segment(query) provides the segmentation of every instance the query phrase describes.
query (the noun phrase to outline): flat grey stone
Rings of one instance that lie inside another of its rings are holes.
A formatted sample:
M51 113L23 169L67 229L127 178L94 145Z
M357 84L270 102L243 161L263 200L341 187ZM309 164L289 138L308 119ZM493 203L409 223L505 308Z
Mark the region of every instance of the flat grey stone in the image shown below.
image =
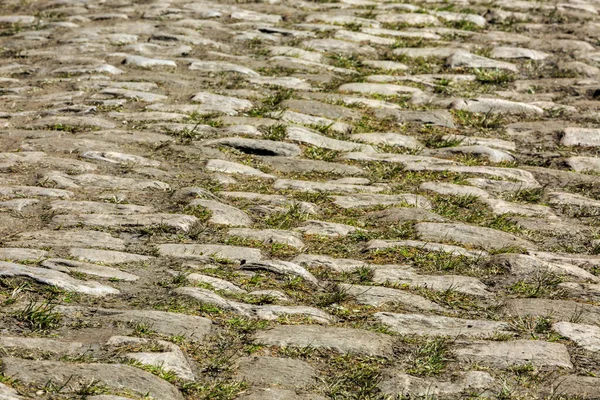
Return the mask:
M206 261L212 258L225 259L239 261L245 260L247 262L257 261L263 259L259 249L235 246L202 244L163 244L158 246L159 255L166 256L176 257Z
M518 340L514 341L480 342L464 343L454 349L454 352L459 362L468 362L485 366L502 369L529 364L539 368L559 368L572 369L573 365L570 360L570 355L565 345L558 343L551 343L538 340Z
M145 157L117 152L107 151L90 151L82 152L81 157L87 159L105 162L113 164L148 166L157 167L162 164L158 161L152 160Z
M227 62L219 61L195 61L189 65L189 70L197 70L205 72L233 72L253 77L257 77L261 75L249 68L239 65Z
M451 114L446 110L411 111L383 108L375 110L375 116L381 119L392 118L399 122L407 122L412 123L436 125L451 128L455 128L454 120Z
M150 213L154 211L154 208L150 206L142 206L131 204L114 204L102 202L84 201L72 201L58 200L50 202L50 210L56 214L85 214L89 213L112 214L137 214Z
M270 166L279 171L288 173L301 172L321 172L337 174L345 176L360 175L364 174L364 171L358 167L345 164L316 160L300 159L284 157L261 157L259 161Z
M58 188L78 188L82 187L89 188L117 189L128 190L143 190L147 189L164 190L170 189L169 185L161 181L147 180L142 180L131 178L124 178L108 175L87 174L77 175L68 175L56 171L46 173L41 177L40 182L55 184Z
M492 58L515 59L545 60L550 54L539 51L525 48L516 47L512 47L498 46L493 48L490 55Z
M349 225L313 220L309 220L304 222L301 227L296 228L296 230L302 232L306 235L318 235L323 236L334 237L345 236L353 232L357 231L357 228Z
M252 83L262 86L269 86L280 87L294 90L298 90L309 91L314 90L312 86L307 82L303 79L298 78L294 77L254 77L249 80Z
M580 347L587 351L594 352L594 353L600 351L600 328L596 325L587 325L563 321L563 322L554 323L551 328L556 332L574 342Z
M136 254L115 251L107 250L102 250L82 248L69 248L69 255L80 260L105 264L118 264L149 261L155 259L154 257Z
M373 47L345 41L344 40L330 39L313 39L302 42L301 44L304 48L324 52L332 52L347 55L357 54L370 55L375 55L376 51Z
M507 162L514 162L515 158L510 154L501 150L491 148L484 146L456 146L433 150L434 154L448 155L461 154L467 154L485 158L494 163Z
M321 135L316 132L306 128L293 126L287 128L287 139L336 151L359 151L372 152L376 151L372 147L367 145L334 139Z
M309 193L325 192L344 193L355 193L359 192L376 193L386 190L386 186L371 186L340 183L296 180L288 179L278 179L273 186L276 189L285 189L296 190Z
M437 193L442 195L463 196L478 197L476 198L484 199L489 197L489 195L485 190L478 188L470 186L464 185L459 185L450 183L442 182L425 182L420 185L419 189L422 191L429 191Z
M524 317L524 316L545 317L549 317L557 321L565 321L578 320L585 324L599 324L600 319L600 307L589 304L567 300L554 300L537 298L530 298L526 299L511 299L506 301L502 311L506 315Z
M235 207L213 200L196 199L191 201L188 205L193 206L199 206L205 208L212 212L209 222L220 225L235 226L248 226L252 225L252 220L245 212Z
M173 373L183 380L194 381L196 377L185 355L178 346L170 342L162 340L153 341L148 339L124 336L113 336L107 341L107 345L112 346L119 346L153 344L155 343L163 347L167 351L153 352L129 352L124 354L124 357L131 359L146 365L156 366Z
M41 250L21 248L0 248L0 260L13 261L34 261L42 259L46 257L48 253L47 251Z
M94 281L84 281L73 278L65 273L48 269L5 262L0 261L0 276L5 277L27 277L40 283L52 286L68 291L80 293L98 297L114 294L120 294L119 290L99 283Z
M199 220L195 216L183 214L173 214L162 213L158 214L117 215L111 214L90 214L68 215L58 215L53 218L52 222L55 226L66 227L71 227L82 226L89 227L93 226L102 227L147 227L164 225L186 232Z
M564 192L553 191L548 193L549 198L548 203L554 206L564 206L576 209L581 213L587 214L584 216L593 216L600 215L600 200L597 200L580 195Z
M238 293L242 294L247 292L245 290L241 289L232 283L228 281L210 276L196 273L190 273L184 275L186 279L190 282L195 283L208 284L212 289L227 292L234 293ZM169 271L173 276L177 276L180 273L173 271Z
M535 250L535 246L530 242L519 238L514 235L494 229L462 224L444 224L438 223L425 222L418 223L415 227L420 238L427 241L451 241L469 245L481 246L486 249L500 249L515 246L531 250Z
M371 286L344 284L340 284L340 286L346 293L350 295L351 299L358 303L378 307L385 305L400 305L404 308L415 310L438 311L443 311L444 309L436 304L422 297L406 291L378 286Z
M41 187L19 186L0 186L0 196L13 197L20 197L24 196L31 197L38 197L61 198L68 198L73 197L74 193L70 191L58 189L45 188Z
M331 327L324 327L316 325L288 325L286 326L277 326L271 329L256 332L253 336L254 343L274 346L287 347L298 347L302 348L310 346L316 348L330 349L342 353L387 357L391 357L393 341L391 336L359 329Z
M428 25L440 25L440 22L438 18L432 15L425 14L411 13L396 13L384 12L386 13L381 13L376 16L376 19L378 22L391 24L404 24L413 26Z
M369 133L355 134L351 135L351 139L373 144L382 144L413 149L421 149L425 147L423 144L413 137L390 132L385 133Z
M123 62L126 65L131 65L137 67L145 68L162 67L177 67L177 65L174 61L170 60L149 58L141 56L133 55L129 55L131 56L127 56Z
M600 129L596 128L587 128L573 127L569 127L564 129L563 135L561 139L560 143L565 146L595 147L600 147Z
M294 124L312 126L326 127L333 132L344 134L350 132L352 129L352 125L342 122L322 117L310 115L288 110L286 110L281 113L273 116L279 116L282 121L288 122ZM312 133L308 130L300 128L301 132L297 131L290 131L288 127L288 139L309 143L314 142L324 144L319 147L326 147L325 143L337 143L332 146L339 146L339 142L344 142L331 139L316 133ZM366 145L354 144L354 146L362 147ZM350 144L346 144L348 147ZM337 150L337 148L332 149Z
M446 398L457 396L461 397L476 393L480 396L484 396L491 395L495 388L495 380L488 372L478 371L459 372L453 375L450 380L435 378L424 378L412 376L396 370L391 369L383 370L383 377L378 386L385 395L403 397L412 397L443 396Z
M245 270L263 270L275 273L276 274L290 276L297 276L302 278L313 285L318 285L318 280L313 275L304 268L299 265L292 262L276 260L265 260L261 261L247 262L240 267Z
M202 145L209 146L225 146L232 147L245 153L262 156L280 156L291 157L301 155L301 149L296 145L289 143L267 140L236 138L223 138L203 142Z
M114 238L109 233L87 230L74 230L70 231L62 230L41 230L39 231L25 232L17 234L12 241L6 242L5 245L13 247L62 247L67 246L90 247L103 248L115 250L124 250L125 244L122 239Z
M236 397L237 400L326 400L326 398L312 393L298 393L294 390L274 388L253 388L244 392L239 396Z
M379 240L375 239L368 242L365 250L373 250L391 248L400 248L404 247L415 248L428 252L445 252L457 256L461 256L478 259L484 258L489 255L487 252L479 250L468 250L458 246L420 241L412 240Z
M140 278L133 274L128 273L115 268L93 264L63 259L47 259L41 263L42 267L66 273L70 273L71 271L107 278L112 278L124 281L135 281Z
M80 342L68 341L63 341L55 339L40 338L34 337L18 337L4 336L0 338L0 347L8 349L37 350L52 352L53 354L68 355L82 354L91 349L87 346Z
M166 336L176 336L180 335L184 336L190 340L200 341L212 332L213 328L212 322L207 318L180 313L159 311L155 310L134 310L112 309L93 307L85 307L57 306L55 310L60 312L67 317L79 320L81 319L85 320L90 319L92 323L96 323L100 321L121 322L127 324L132 323L136 323L148 325L151 330Z
M247 382L252 385L263 386L274 386L293 389L297 388L301 389L313 386L317 383L317 374L314 368L304 361L287 358L281 358L261 356L251 356L249 357L243 357L237 360L237 367L236 378Z
M248 100L225 96L207 92L197 92L192 98L192 102L202 103L197 112L215 112L224 113L230 115L236 115L238 112L250 110L253 106L252 102Z
M572 264L564 262L552 262L537 258L531 255L519 254L500 254L492 257L490 262L496 265L501 265L508 268L511 274L520 275L524 275L549 272L560 275L567 276L580 280L594 282L599 282L599 278L582 268Z
M75 392L87 386L92 379L115 390L129 390L140 395L149 394L154 397L166 400L183 400L183 397L176 387L150 373L137 368L125 365L96 363L92 364L80 363L71 363L52 361L26 360L7 357L2 357L4 373L9 376L13 376L28 384L44 385L51 381L59 387Z
M209 171L252 176L265 179L274 179L277 178L273 175L267 174L257 169L250 167L246 165L229 161L223 160L212 159L207 162L205 168Z
M589 376L565 375L558 378L548 387L541 390L549 395L557 395L592 400L600 397L600 378Z
M511 214L516 215L528 216L551 220L558 220L558 218L554 212L550 207L536 204L526 204L510 202L498 199L487 198L482 201L487 204L495 215Z
M173 291L179 295L189 297L202 303L207 304L250 318L257 318L267 320L277 320L279 317L287 315L300 315L311 319L319 323L328 324L331 320L331 316L319 309L313 307L301 306L258 305L248 304L226 299L209 290L193 287L179 287Z
M475 99L459 99L454 101L450 106L452 109L461 110L477 113L491 113L498 114L502 113L515 114L519 114L540 115L544 113L542 108L529 104L494 98L477 98Z
M382 83L360 83L350 83L342 85L337 89L341 92L369 94L377 94L390 96L399 95L411 95L422 92L421 90L413 87Z
M570 157L565 160L568 165L574 170L578 172L600 172L600 157Z
M387 326L393 331L399 334L406 335L417 335L448 336L457 337L461 336L472 337L492 337L496 334L508 331L508 325L504 323L485 320L477 320L454 318L439 316L429 316L417 314L401 314L385 312L374 313L374 318L380 323Z
M20 396L16 390L2 383L0 383L0 399L5 400L24 400L24 398Z
M442 139L449 141L460 141L460 145L465 146L471 146L478 145L501 150L508 151L517 151L517 144L513 141L506 140L494 138L479 137L473 136L469 136L454 134L450 135L444 135Z
M413 221L418 222L430 221L435 222L445 222L444 218L434 213L427 210L416 208L403 208L391 207L384 210L368 212L365 216L372 220L378 220L392 223Z
M228 235L258 240L268 244L271 243L283 243L300 250L304 248L305 244L302 240L302 235L292 231L272 229L267 229L261 230L242 228L236 228L228 230Z
M424 287L433 290L439 291L452 290L474 296L481 297L488 297L492 294L487 290L487 286L477 278L459 275L419 275L410 269L406 270L395 268L379 268L374 270L372 281L381 284L392 284L407 285L410 287Z
M477 68L496 69L507 70L513 72L518 72L518 69L516 65L511 63L500 61L472 54L467 51L462 50L454 53L447 58L446 63L450 68L460 68L464 67L469 68Z
M354 194L356 195L340 196L331 196L335 205L346 209L353 208L379 206L390 206L388 205L415 207L426 209L431 209L432 206L428 199L420 195L408 194L391 195L377 194Z

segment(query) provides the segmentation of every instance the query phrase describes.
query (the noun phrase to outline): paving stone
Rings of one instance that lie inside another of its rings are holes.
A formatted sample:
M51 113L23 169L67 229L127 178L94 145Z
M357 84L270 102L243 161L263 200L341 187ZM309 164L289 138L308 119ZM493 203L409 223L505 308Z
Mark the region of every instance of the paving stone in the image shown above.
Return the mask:
M88 385L90 380L93 379L114 390L129 390L140 395L149 394L154 397L169 400L182 400L183 396L176 387L150 373L131 366L116 364L103 364L69 363L54 361L48 361L26 360L7 357L2 357L4 373L9 376L15 376L22 382L45 386L50 380L56 385L61 386L65 389L69 383L67 390L71 390L75 393Z
M258 270L263 270L286 276L297 276L302 278L313 285L318 285L318 280L313 275L304 268L292 262L276 260L264 260L262 261L254 261L245 263L240 267L245 270L249 270L253 271Z
M228 235L257 240L267 244L272 243L282 243L300 250L304 249L305 245L302 240L302 236L296 232L292 232L284 230L269 229L261 230L242 228L235 228L228 231Z
M214 146L226 146L234 148L245 153L262 156L280 156L291 157L300 155L301 151L299 147L293 144L268 140L249 139L241 138L222 138L203 142L203 145Z
M564 275L581 280L594 282L598 282L599 278L584 269L572 264L561 262L551 262L540 259L530 255L520 254L500 254L492 257L490 262L496 265L507 267L512 274L523 275L548 272L560 275Z
M38 197L61 198L68 198L73 197L74 193L70 191L58 189L45 188L41 187L19 186L2 186L0 189L0 196L13 197L20 197L25 196Z
M24 398L20 396L16 390L2 383L0 383L0 398L3 400L23 400Z
M489 194L484 190L475 187L464 185L460 185L448 183L440 182L425 182L420 185L419 189L422 191L431 191L442 195L463 196L467 196L479 198L480 200L489 198Z
M530 49L515 47L509 47L499 46L493 48L490 55L492 58L515 59L521 59L542 60L546 59L550 55L540 51Z
M237 360L237 368L236 377L240 380L245 381L252 385L265 386L274 386L293 389L298 388L302 389L315 385L317 373L314 368L304 361L294 359L259 356L252 356L250 357L243 357Z
M94 213L117 214L144 214L153 212L154 208L150 206L142 206L131 204L115 204L99 202L85 201L73 201L58 200L50 202L50 210L57 214L65 214L74 213L81 214Z
M552 325L552 329L556 332L574 342L580 347L587 351L594 352L598 352L600 349L600 327L593 325L587 325L562 321L564 322L559 322Z
M374 313L374 318L380 323L387 326L393 331L399 334L406 335L419 335L448 336L457 337L461 336L474 337L491 337L498 333L502 333L508 331L508 325L500 322L481 320L475 320L445 317L441 316L428 316L416 314L400 314L385 312Z
M311 319L318 323L327 324L331 321L331 317L323 311L314 307L302 306L255 305L235 301L226 299L209 290L192 287L180 287L174 290L174 293L184 296L192 298L204 304L208 304L215 307L241 315L248 318L257 318L267 320L277 320L279 317L289 315L297 315Z
M373 250L391 248L400 248L404 247L415 248L429 252L445 252L457 256L461 256L478 259L484 258L488 256L487 252L479 250L468 250L458 246L413 240L379 240L375 239L368 242L364 250Z
M125 281L136 281L140 277L114 268L76 261L61 259L48 259L40 263L43 267L69 274L72 271L105 278L114 279Z
M345 196L331 196L333 203L340 207L347 209L361 207L384 206L389 205L415 207L427 209L433 208L431 204L424 196L408 194L393 195L369 194L355 194L357 195Z
M494 229L462 224L445 224L425 222L416 225L415 227L419 236L422 240L441 241L452 241L468 245L480 246L486 249L501 249L511 247L522 247L526 249L535 250L535 246L530 242L511 234Z
M568 350L563 344L529 340L517 340L515 341L487 342L483 341L479 342L465 343L454 349L454 353L460 362L468 362L490 367L506 369L507 368L529 364L539 368L558 368L573 369Z
M600 172L600 158L596 157L570 157L565 160L568 165L574 170L578 172Z
M457 146L455 147L451 147L433 150L433 153L437 155L447 155L464 154L473 155L477 157L485 158L491 162L496 163L506 162L507 163L514 162L515 160L514 156L506 152L484 146Z
M466 51L461 50L453 53L447 58L446 63L450 68L479 68L494 69L507 70L513 72L518 72L517 66L511 63L499 61L481 56L475 55Z
M115 237L107 233L94 231L82 230L69 231L63 230L40 230L42 231L24 232L16 235L13 241L6 242L5 245L16 247L55 247L76 246L102 248L114 250L124 250L125 244L123 240Z
M198 112L214 112L225 113L231 115L236 115L238 112L250 110L253 106L252 102L248 100L232 97L219 95L207 92L198 92L190 99L194 102L202 103L200 107L198 107Z
M226 62L218 61L195 61L190 64L189 69L215 73L222 72L233 72L249 76L256 77L260 76L260 74L253 70L244 66Z
M412 149L420 149L426 147L416 139L410 136L403 135L391 132L386 133L367 133L350 135L352 139L369 143L374 144L382 144L407 148Z
M44 250L29 249L19 248L0 248L0 259L10 261L34 261L45 258L48 254L48 252Z
M88 227L92 226L103 227L145 227L168 226L186 232L199 220L195 217L190 215L180 214L171 214L161 213L159 214L114 215L112 214L90 214L68 215L58 215L53 218L52 222L55 226L68 227L74 227L81 226Z
M239 400L325 400L326 398L313 393L299 393L295 390L272 388L257 388L246 391L236 398Z
M345 164L315 160L300 159L284 157L261 157L260 160L263 163L268 165L281 172L289 173L316 172L324 172L347 176L358 175L364 174L364 172L361 168L354 166Z
M133 190L142 190L146 189L163 190L167 190L170 188L168 184L160 181L146 180L142 180L131 178L124 178L107 175L88 174L78 175L69 175L54 171L44 174L40 181L49 184L53 184L57 187L62 188L71 188L75 189L80 187L93 188Z
M506 301L503 310L504 315L520 316L549 317L557 321L565 321L578 320L585 324L598 324L598 316L600 313L600 307L584 303L581 303L569 300L562 300L538 299L533 298L529 299L511 299Z
M309 346L316 348L330 349L342 353L351 353L361 355L388 357L392 356L392 347L393 341L391 337L383 334L358 329L331 327L323 327L315 325L290 325L286 326L278 326L271 329L257 332L252 336L255 343L273 346L288 347L298 347L303 348Z
M550 395L570 396L579 397L583 399L592 399L597 398L600 394L600 378L589 376L566 375L558 378L552 385L547 388L544 388L543 391Z
M209 210L212 213L208 221L214 224L232 226L248 226L252 225L252 220L247 214L237 208L214 200L207 200L197 199L190 202L188 206L197 207L195 206L203 207Z
M117 264L139 262L149 261L154 259L154 257L136 254L115 251L81 248L69 248L69 255L80 260L105 264Z
M376 19L378 22L392 24L403 24L416 26L425 25L440 25L439 19L432 15L411 13L398 14L392 13L382 13L377 15Z
M333 237L345 236L358 230L352 226L343 224L314 220L308 220L299 227L295 229L302 232L306 235L315 235Z
M496 388L496 381L488 372L480 371L475 371L461 372L454 374L450 380L431 378L424 378L412 376L397 370L388 369L383 371L383 376L382 380L378 386L385 395L402 397L409 396L414 396L418 397L425 396L443 396L447 398L454 396L466 396L472 393L476 393L480 396L486 397L493 394Z
M257 249L236 246L201 244L162 244L158 246L159 255L166 256L178 257L203 261L209 261L212 257L220 259L225 259L239 261L245 260L247 262L258 261L262 259L261 251Z
M373 47L365 45L362 46L358 44L336 39L314 39L302 42L302 46L308 49L324 52L332 52L345 55L359 54L370 55L375 55L376 51Z
M427 210L416 208L401 208L391 207L384 210L367 212L366 217L372 220L378 220L391 223L406 222L412 221L417 222L429 221L438 222L445 222L444 218Z
M543 114L544 110L539 107L533 105L500 99L486 98L478 98L466 100L461 99L455 101L451 104L451 108L461 110L478 113L505 113L528 114Z
M341 283L340 286L344 292L348 294L352 300L358 303L378 307L385 305L399 305L410 310L443 311L444 309L435 303L424 298L406 291L378 286L370 286L346 284Z
M190 273L188 274L184 274L186 280L193 283L197 283L209 285L212 289L226 292L243 294L247 292L246 291L227 281L222 279L213 277L211 276L194 273ZM174 271L169 272L174 276L178 276L179 273Z
M164 348L165 351L155 352L129 352L124 354L124 357L134 360L142 364L160 367L166 371L173 373L183 380L194 381L196 377L186 357L177 345L171 343L163 340L151 341L153 340L134 337L120 336L113 336L108 340L107 345L112 346L143 345L156 344Z
M342 193L355 193L359 192L376 193L383 191L387 188L383 186L371 186L329 182L323 182L307 181L287 179L278 179L275 183L273 187L278 190L285 189L296 190L309 193L329 192Z
M413 87L391 84L369 83L349 83L341 86L337 89L341 92L369 94L376 94L389 96L400 95L412 95L421 91L418 89Z
M381 284L392 284L405 285L409 287L424 287L432 290L441 291L453 289L458 292L480 297L489 297L490 293L486 285L476 278L458 275L419 275L410 269L401 269L395 268L391 269L387 268L379 268L374 270L372 281Z
M65 273L44 268L41 268L5 262L0 262L0 276L5 277L27 277L43 284L51 285L63 290L85 294L95 296L104 296L112 294L120 294L119 290L91 280L83 281L73 278Z
M207 163L205 168L210 171L227 173L232 174L239 174L244 175L253 176L265 179L273 179L277 178L273 175L267 174L257 169L241 164L224 160L211 159Z
M560 143L565 146L597 147L600 147L600 129L590 128L569 127L564 129L562 137Z
M355 151L376 152L371 146L350 142L332 139L305 128L292 126L287 128L287 139L336 151ZM343 129L343 131L347 131L347 129Z

